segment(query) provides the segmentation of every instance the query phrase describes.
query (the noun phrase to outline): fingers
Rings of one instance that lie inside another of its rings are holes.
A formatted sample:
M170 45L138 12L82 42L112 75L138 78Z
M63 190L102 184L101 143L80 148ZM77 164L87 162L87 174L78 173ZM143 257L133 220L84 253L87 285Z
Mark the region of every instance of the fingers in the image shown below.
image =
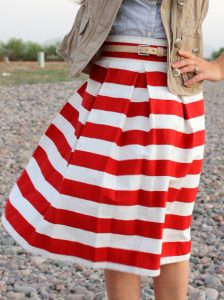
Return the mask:
M182 59L171 64L172 67L174 68L178 68L182 74L190 72L193 73L195 72L195 65L197 65L199 66L199 70L201 70L201 58L195 55L188 51L184 50L179 50L178 52L184 59L182 57ZM191 86L200 81L204 80L203 72L200 71L200 73L195 75L194 77L184 82L184 85L189 86Z
M174 62L171 66L175 68L184 67L182 66L190 65L194 65L198 63L199 61L200 63L200 57L197 56L188 51L184 50L180 50L177 52L181 55L180 56L186 58L179 61Z
M186 73L191 72L192 74L195 70L195 66L193 65L188 65L179 69L181 73Z
M195 84L200 81L204 80L204 75L201 73L197 75L190 79L185 81L184 84L184 85L189 86L191 86Z
M178 51L179 54L184 57L189 58L195 58L196 56L192 53L188 51L184 50L182 50L182 49Z
M183 59L185 60L181 60L173 63L171 66L175 68L179 68L183 67L187 65L193 65L197 63L191 59Z

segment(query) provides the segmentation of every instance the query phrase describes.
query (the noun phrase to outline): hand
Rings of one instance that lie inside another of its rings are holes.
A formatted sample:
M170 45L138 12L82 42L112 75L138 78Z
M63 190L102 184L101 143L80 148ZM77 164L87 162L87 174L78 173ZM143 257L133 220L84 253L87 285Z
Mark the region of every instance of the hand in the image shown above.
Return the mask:
M180 56L184 57L185 58L180 61L174 62L171 66L175 68L180 68L180 72L182 73L193 72L195 71L195 65L198 65L198 70L194 77L184 82L184 85L188 86L192 86L193 85L197 82L205 80L209 80L214 82L221 81L222 79L222 73L221 69L219 65L213 61L208 61L200 57L195 55L188 51L184 50L179 50L178 52Z

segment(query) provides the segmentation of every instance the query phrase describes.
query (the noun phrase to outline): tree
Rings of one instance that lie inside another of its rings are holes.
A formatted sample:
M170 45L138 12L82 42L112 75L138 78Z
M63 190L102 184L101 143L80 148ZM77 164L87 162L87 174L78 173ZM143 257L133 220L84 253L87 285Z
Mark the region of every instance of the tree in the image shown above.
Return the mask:
M15 60L21 60L23 57L25 46L24 42L20 39L13 38L9 39L8 43L6 43L4 47L5 51L5 53L12 61Z
M24 52L23 55L23 60L30 61L36 61L37 59L37 54L39 51L43 51L43 47L37 43L30 41L28 41L25 46Z
M215 51L213 51L211 55L212 59L213 60L217 59L223 52L224 54L224 47L220 48L219 50Z
M0 41L0 60L2 60L5 54L5 48L4 43Z

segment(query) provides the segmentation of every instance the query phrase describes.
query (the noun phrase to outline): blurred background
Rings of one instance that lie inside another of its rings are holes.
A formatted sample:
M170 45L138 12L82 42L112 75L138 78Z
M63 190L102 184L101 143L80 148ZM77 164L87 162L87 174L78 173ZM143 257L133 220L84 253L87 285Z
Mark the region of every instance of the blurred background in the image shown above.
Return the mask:
M5 71L12 72L16 67L15 71L21 68L21 61L28 63L22 64L22 69L26 64L26 68L32 67L32 72L38 71L38 63L32 65L28 62L37 61L38 52L43 51L44 53L45 67L40 70L41 74L50 69L55 75L58 71L57 81L61 78L68 80L68 67L65 63L60 65L56 62L63 62L62 58L55 54L55 49L57 44L70 29L72 25L79 6L74 0L0 0L0 61L4 62L8 61L17 61L17 64L1 64L0 71ZM215 0L209 2L209 10L203 24L204 40L204 57L207 59L216 59L224 49L223 25L224 7L224 0ZM10 75L5 74L4 79L0 80L0 84L9 80Z

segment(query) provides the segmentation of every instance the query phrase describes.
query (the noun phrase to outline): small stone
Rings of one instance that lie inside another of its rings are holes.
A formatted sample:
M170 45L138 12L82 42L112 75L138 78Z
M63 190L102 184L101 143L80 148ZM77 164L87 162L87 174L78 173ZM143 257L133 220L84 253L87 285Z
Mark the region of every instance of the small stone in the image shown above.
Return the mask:
M78 294L76 295L70 295L66 298L69 300L85 300L86 299L84 294Z
M191 300L206 300L206 296L204 291L200 289L196 288L194 288L190 290L188 295L188 299Z
M15 285L13 289L15 292L19 292L23 293L28 296L29 296L31 292L36 292L36 289L35 289L31 287L23 286Z
M224 219L222 215L214 215L213 218L214 220L221 223L222 222L224 222Z
M209 230L209 226L207 224L203 223L201 227L201 229L203 232L207 232Z
M62 284L57 284L56 286L56 290L60 291L65 289L65 286Z
M6 295L8 300L24 300L25 298L25 294L23 293L10 292Z
M103 292L102 292L95 294L95 295L93 299L94 300L101 300L103 297L105 293Z
M38 266L39 265L43 264L47 259L43 257L39 256L32 256L31 259L31 263L33 263Z
M197 257L191 257L190 261L191 263L196 265L199 264L200 264L200 259Z
M206 300L214 300L218 299L219 294L218 291L212 288L206 288L205 291L206 296Z
M98 281L99 280L99 276L98 275L93 273L93 274L90 275L89 278L91 281Z
M23 269L25 270L21 270L20 273L22 276L27 276L31 274L31 270L29 269Z
M222 285L222 283L220 279L215 276L207 275L206 275L204 279L204 284L209 287L213 288L217 288L217 287Z

